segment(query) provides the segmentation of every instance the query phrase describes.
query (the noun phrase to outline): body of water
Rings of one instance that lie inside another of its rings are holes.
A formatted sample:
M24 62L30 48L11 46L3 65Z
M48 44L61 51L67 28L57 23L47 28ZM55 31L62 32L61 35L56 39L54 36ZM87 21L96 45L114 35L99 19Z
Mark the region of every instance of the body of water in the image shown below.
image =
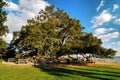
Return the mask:
M120 57L115 57L112 59L106 59L106 61L111 62L120 62Z

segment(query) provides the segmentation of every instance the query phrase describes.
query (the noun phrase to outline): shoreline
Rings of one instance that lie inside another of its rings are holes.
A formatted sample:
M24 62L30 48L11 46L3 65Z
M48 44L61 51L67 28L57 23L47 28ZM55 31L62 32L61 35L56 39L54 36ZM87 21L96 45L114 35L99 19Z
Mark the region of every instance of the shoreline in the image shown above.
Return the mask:
M88 64L88 66L106 66L114 68L120 68L120 62L112 62L108 61L110 62L106 61L96 61L96 62L92 64Z

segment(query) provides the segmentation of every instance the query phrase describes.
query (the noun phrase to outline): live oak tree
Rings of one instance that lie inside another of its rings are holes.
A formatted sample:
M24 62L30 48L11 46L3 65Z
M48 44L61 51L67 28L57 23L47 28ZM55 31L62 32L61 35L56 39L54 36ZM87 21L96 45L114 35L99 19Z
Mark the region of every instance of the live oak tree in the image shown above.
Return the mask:
M47 6L45 10L41 10L38 15L34 18L28 20L26 25L22 26L22 28L20 32L14 32L14 36L11 44L12 44L18 47L25 47L24 49L29 52L35 49L36 49L36 53L35 54L33 53L34 56L37 53L44 55L48 57L52 57L54 56L58 57L62 55L69 54L80 54L84 53L85 54L87 53L94 54L102 56L108 55L108 54L113 56L115 53L112 49L107 52L106 54L100 53L99 54L96 52L100 52L99 49L100 48L102 48L101 43L102 45L102 41L96 37L94 37L92 33L86 33L81 31L85 28L82 25L81 27L80 21L76 19L70 17L67 13L60 9L54 10L54 6ZM106 48L105 50L107 50Z

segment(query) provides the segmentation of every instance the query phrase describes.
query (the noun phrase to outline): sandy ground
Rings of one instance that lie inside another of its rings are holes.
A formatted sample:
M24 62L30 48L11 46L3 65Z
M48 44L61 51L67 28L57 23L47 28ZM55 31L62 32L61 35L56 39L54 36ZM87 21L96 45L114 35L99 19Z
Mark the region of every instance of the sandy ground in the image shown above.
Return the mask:
M87 64L90 66L109 66L115 68L120 68L120 62L106 62L102 61L104 62L100 61L102 62L99 61L94 64Z
M108 66L114 68L120 68L120 62L111 62L101 61L97 61L94 63L90 63L86 65L75 65L71 64L73 65L69 64L71 65L61 64L57 65L59 64L56 65L60 67L61 66L67 66L74 67L72 66L77 67L78 67L82 66L80 67L85 66ZM11 65L18 65L31 66L35 64L29 62L26 64L16 64L12 62L4 62L3 60L2 64ZM50 65L49 64L49 66L50 66Z
M29 62L26 64L17 64L12 62L8 62L2 61L2 64L11 65L23 65L30 66L35 64Z

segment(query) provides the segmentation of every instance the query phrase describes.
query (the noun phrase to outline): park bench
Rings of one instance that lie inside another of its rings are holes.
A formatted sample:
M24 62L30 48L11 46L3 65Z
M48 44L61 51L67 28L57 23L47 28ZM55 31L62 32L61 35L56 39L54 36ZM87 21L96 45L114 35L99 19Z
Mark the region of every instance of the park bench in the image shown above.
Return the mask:
M27 64L28 62L28 60L26 59L18 59L18 64Z
M8 58L8 62L16 62L16 59L14 58Z

